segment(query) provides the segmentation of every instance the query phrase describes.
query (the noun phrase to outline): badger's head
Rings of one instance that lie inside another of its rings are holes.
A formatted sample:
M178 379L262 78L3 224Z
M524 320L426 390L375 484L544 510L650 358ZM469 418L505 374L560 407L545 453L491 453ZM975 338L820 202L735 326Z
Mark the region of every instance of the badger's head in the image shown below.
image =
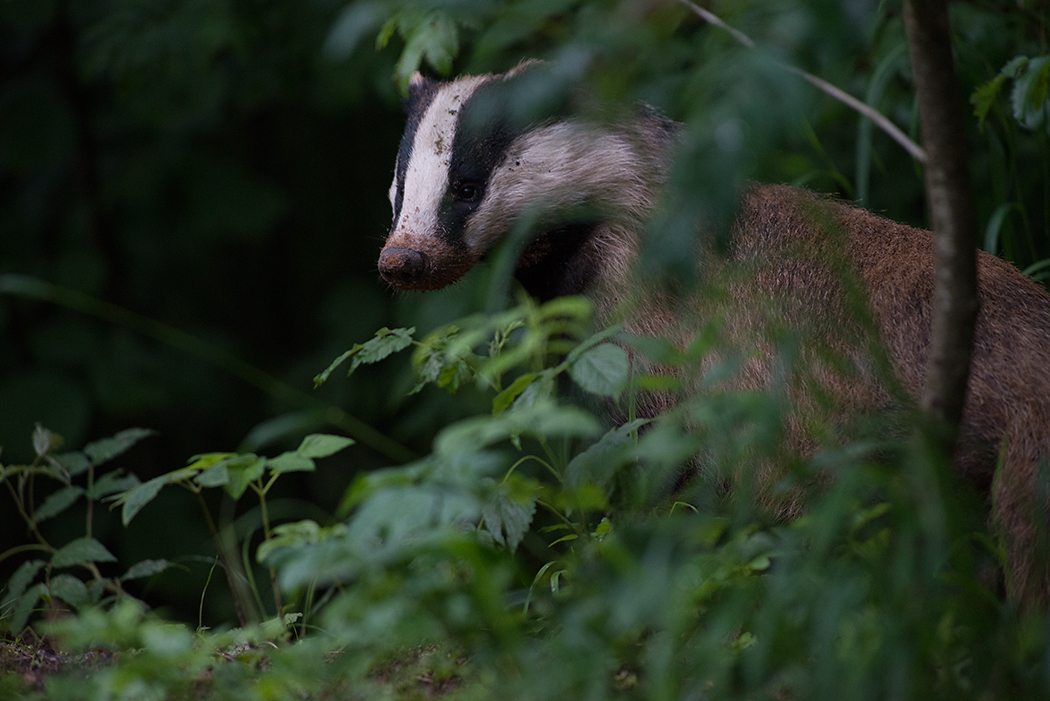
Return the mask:
M386 283L403 290L430 290L445 287L466 274L501 238L514 231L528 238L518 266L518 279L530 274L554 292L581 291L598 262L583 250L602 224L622 220L636 224L651 208L653 157L629 129L566 117L564 94L551 94L542 70L528 64L506 74L466 77L446 83L413 76L407 101L408 123L400 146L390 195L394 222L379 259L379 270ZM575 278L573 285L551 284L549 279L569 275Z

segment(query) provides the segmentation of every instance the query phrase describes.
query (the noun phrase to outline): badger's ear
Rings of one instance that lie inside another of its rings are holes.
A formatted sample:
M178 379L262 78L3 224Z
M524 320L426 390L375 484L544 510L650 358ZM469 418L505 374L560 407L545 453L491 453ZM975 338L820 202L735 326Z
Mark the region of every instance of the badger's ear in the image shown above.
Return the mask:
M438 88L439 82L425 77L419 71L415 71L410 77L407 88L407 95L403 102L403 106L406 113L411 114L416 107L427 98L424 97Z
M530 68L544 65L544 61L537 59L525 59L516 66L508 71L504 75L504 80L513 78L522 72Z

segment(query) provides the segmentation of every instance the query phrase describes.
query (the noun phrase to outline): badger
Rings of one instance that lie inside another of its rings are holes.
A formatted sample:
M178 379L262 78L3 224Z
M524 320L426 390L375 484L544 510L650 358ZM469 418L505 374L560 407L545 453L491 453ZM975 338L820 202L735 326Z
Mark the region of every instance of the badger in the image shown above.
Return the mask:
M563 101L530 112L521 84L544 77L530 63L503 74L464 77L446 82L412 76L406 102L407 120L389 193L394 223L377 262L382 279L398 290L435 290L456 282L503 239L522 237L515 278L539 300L584 293L594 302L598 323L622 320L629 330L687 340L707 313L723 314L723 331L743 344L762 346L761 327L778 324L790 326L852 358L861 373L845 376L817 363L815 386L833 398L834 412L879 411L896 402L892 384L917 401L928 361L933 273L932 235L809 191L781 185L752 185L742 194L728 246L698 246L696 264L706 272L733 270L722 278L728 291L712 301L697 293L683 301L652 287L634 273L642 237L667 188L680 126L645 106L633 106L609 119L575 115ZM1050 604L1047 459L1050 454L1050 299L1045 290L997 257L978 251L979 310L967 398L954 462L957 472L973 481L990 499L992 524L1002 536L1008 560L1007 591L1025 606ZM774 359L758 351L740 370L741 387L768 385ZM870 369L876 355L862 338L872 326L892 370L889 382ZM853 289L860 289L865 309L860 322L851 302ZM814 405L799 394L798 405Z

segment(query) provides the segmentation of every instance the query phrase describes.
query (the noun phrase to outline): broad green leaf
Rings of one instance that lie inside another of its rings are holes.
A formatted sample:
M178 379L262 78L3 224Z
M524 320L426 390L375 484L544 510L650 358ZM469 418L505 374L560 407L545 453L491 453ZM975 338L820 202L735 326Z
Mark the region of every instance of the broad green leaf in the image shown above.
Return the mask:
M581 296L565 296L558 297L543 304L540 308L540 313L545 317L562 316L584 320L590 319L593 309L593 304L588 298Z
M979 125L983 125L986 116L998 96L1005 81L1016 77L1018 73L1028 63L1028 58L1024 56L1017 56L1006 64L996 77L977 88L971 96L970 100L974 107L974 114L979 118Z
M60 574L50 578L49 594L71 605L76 609L89 602L89 596L87 588L81 580L71 575L65 574Z
M316 522L311 520L302 521L278 525L274 528L272 537L260 544L257 553L257 562L264 562L268 555L280 547L316 543L320 539L322 530Z
M140 440L155 434L155 431L139 428L131 428L120 432L112 437L88 444L83 451L95 466L102 464L122 454Z
M275 457L266 460L266 465L271 471L279 473L298 471L312 471L316 468L313 460L295 452L285 452Z
M361 349L362 345L358 344L352 348L339 356L323 371L314 377L313 381L315 389L325 382L333 371L347 359Z
M512 439L525 434L541 437L588 437L596 435L600 430L597 420L587 412L576 407L561 406L552 400L545 400L520 408L516 407L504 412L498 417L472 417L448 426L439 433L434 442L435 455L446 457L474 452L505 439Z
M565 471L565 485L570 488L575 488L587 481L604 488L618 469L633 456L624 448L634 442L633 433L650 422L649 418L636 420L610 430L585 450L577 454L568 464Z
M169 625L145 625L140 628L140 635L144 646L150 655L163 659L167 658L173 660L184 659L186 655L193 648L194 636L186 627Z
M32 435L32 441L35 453L38 457L42 457L54 450L60 448L63 442L62 437L45 428L38 423L36 425Z
M9 628L15 635L20 634L25 627L36 606L38 601L46 594L46 586L42 583L38 583L24 592L18 600L16 607L8 622Z
M216 452L197 455L191 457L186 468L182 470L193 471L206 469L224 460L237 456L239 453L227 452Z
M498 416L509 407L522 392L538 377L539 373L527 373L516 378L513 383L494 398L492 412L494 416Z
M491 496L491 500L482 505L482 515L486 529L496 542L514 552L526 533L535 513L538 487L535 483L528 483L524 480L517 479L515 474L512 479L499 483Z
M194 469L181 468L182 469L152 479L114 498L114 504L122 504L122 524L127 526L140 509L153 500L163 487L195 475L198 471Z
M134 475L122 475L117 471L113 471L105 474L95 481L95 485L86 493L89 499L97 500L110 495L125 492L140 484L140 480Z
M47 563L42 560L31 560L22 563L7 582L6 589L0 591L0 610L4 610L10 602L20 597L25 591L37 574Z
M445 75L449 73L453 56L458 52L459 45L458 30L454 22L443 12L434 12L427 15L408 32L404 32L406 43L396 67L396 73L399 85L406 86L412 74L417 70L424 59L440 74Z
M226 460L215 468L224 467L228 471L229 479L225 486L226 492L235 500L240 498L251 482L261 477L265 469L266 459L254 454L246 454Z
M378 362L392 354L408 347L412 342L412 336L415 332L415 327L391 329L384 327L377 331L375 337L362 345L352 359L349 372L353 372L358 367L363 364L370 364Z
M1046 117L1047 106L1046 100L1050 78L1050 56L1044 56L1028 60L1027 64L1015 80L1011 98L1014 118L1028 129L1035 129L1039 127Z
M578 357L568 370L570 376L581 388L591 393L616 399L627 385L630 371L629 359L623 348L610 343L603 343L590 349Z
M211 487L224 486L228 484L230 479L227 463L225 461L214 464L196 476L193 481L197 484L203 487Z
M354 440L346 437L326 434L312 434L305 437L295 452L301 456L308 458L322 458L327 457L349 446L354 444Z
M92 465L85 454L81 452L69 452L52 456L63 466L70 476L75 476L84 472Z
M363 344L357 344L337 358L321 373L314 378L315 388L327 380L333 370L347 359L352 358L349 374L362 364L371 364L381 361L393 353L401 351L412 343L412 335L415 331L414 327L407 329L403 328L391 329L384 327L376 332L375 337Z
M58 490L47 497L41 506L36 511L34 515L37 522L48 519L60 513L74 503L78 497L85 493L84 489L76 485L72 485Z
M125 581L152 576L161 572L174 565L165 559L148 559L139 562L132 566L120 577L121 581Z
M53 568L62 568L88 562L111 562L117 559L97 540L87 537L81 537L70 542L53 554L50 563Z

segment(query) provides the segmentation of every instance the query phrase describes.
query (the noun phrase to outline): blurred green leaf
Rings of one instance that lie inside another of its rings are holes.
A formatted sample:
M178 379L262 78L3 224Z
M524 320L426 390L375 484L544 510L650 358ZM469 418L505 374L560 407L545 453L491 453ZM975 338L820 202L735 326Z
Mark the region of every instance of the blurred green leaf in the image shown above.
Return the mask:
M577 358L569 367L568 371L573 380L583 389L594 394L618 399L629 379L630 365L626 351L622 348L610 343L603 343L589 349Z
M120 577L121 581L125 581L153 576L173 566L173 564L164 559L147 559L139 562L132 566Z
M121 431L112 437L91 443L85 446L83 451L96 467L122 454L142 439L155 435L155 431L139 428L134 428Z
M117 559L98 541L89 537L81 537L70 542L58 550L52 555L50 563L53 568L62 568L89 562L113 562Z
M89 598L87 588L81 580L66 574L60 574L51 578L48 589L49 594L71 605L76 609L88 603Z
M323 458L328 457L354 444L353 439L335 435L323 434L312 434L305 437L295 452L300 455L307 458Z
M266 466L273 472L278 473L300 471L315 471L315 465L312 459L296 452L286 452L274 457L266 460Z
M37 522L43 521L53 517L62 512L75 502L81 495L85 494L85 490L81 487L72 485L58 490L47 497L41 506L35 511L34 515Z

